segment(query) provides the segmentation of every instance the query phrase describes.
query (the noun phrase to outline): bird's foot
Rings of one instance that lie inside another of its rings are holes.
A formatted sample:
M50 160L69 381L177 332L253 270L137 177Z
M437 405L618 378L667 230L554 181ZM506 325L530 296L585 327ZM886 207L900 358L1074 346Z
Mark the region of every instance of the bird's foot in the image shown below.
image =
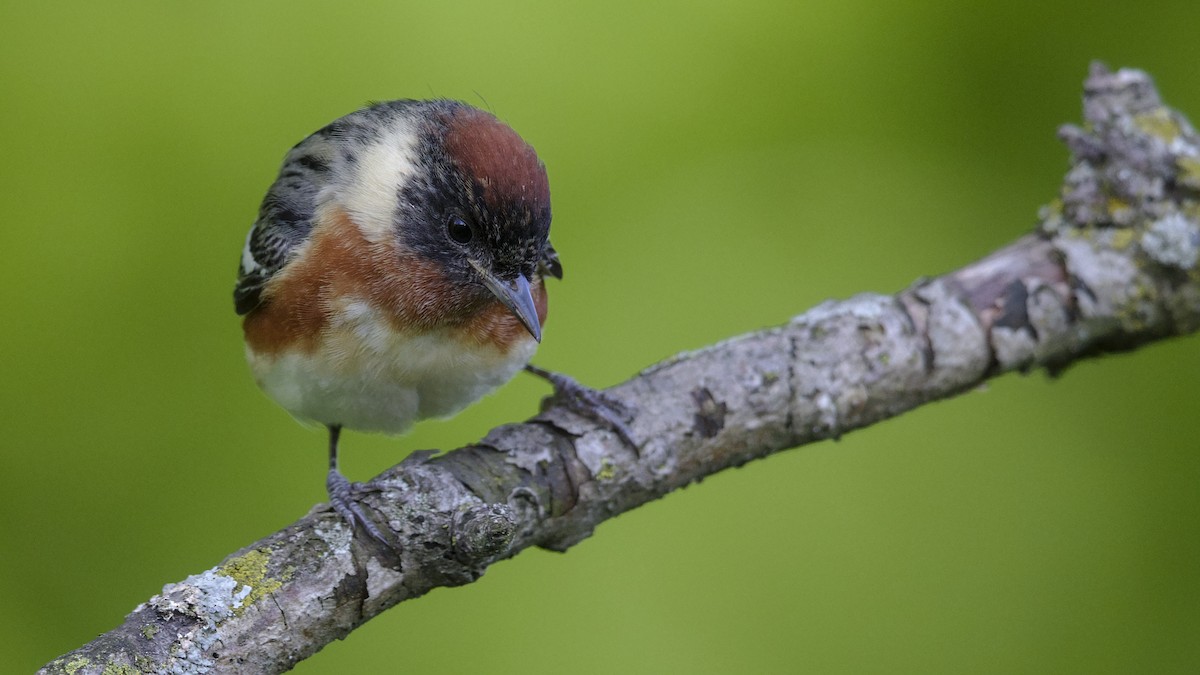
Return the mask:
M548 381L554 388L556 398L565 406L575 412L610 428L627 444L636 452L640 450L626 421L632 413L630 406L619 399L602 391L585 386L567 375L545 370L528 363L524 368L529 372Z
M350 483L337 469L330 469L326 482L327 490L331 505L334 509L351 526L352 531L360 526L374 539L390 548L394 547L383 535L373 522L367 518L358 501L358 495L371 490L358 483Z

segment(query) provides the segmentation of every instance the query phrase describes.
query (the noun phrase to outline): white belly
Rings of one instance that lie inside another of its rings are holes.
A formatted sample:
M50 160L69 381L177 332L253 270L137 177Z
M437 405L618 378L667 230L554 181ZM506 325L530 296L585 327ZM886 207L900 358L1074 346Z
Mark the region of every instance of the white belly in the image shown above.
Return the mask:
M327 328L318 349L311 354L292 351L276 355L259 355L247 349L248 360L257 382L265 392L296 417L326 424L340 424L350 429L391 433L404 432L415 420L452 415L511 379L532 357L538 344L530 336L504 353L490 347L465 343L445 330L421 335L399 335L388 329L376 312L362 303L352 303L340 313L338 322Z

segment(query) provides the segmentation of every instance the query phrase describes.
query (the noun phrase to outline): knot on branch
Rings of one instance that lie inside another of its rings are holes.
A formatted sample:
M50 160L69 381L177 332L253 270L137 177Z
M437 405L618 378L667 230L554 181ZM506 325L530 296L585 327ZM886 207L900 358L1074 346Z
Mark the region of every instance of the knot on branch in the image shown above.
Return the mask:
M502 555L507 552L513 541L516 531L516 516L512 508L505 504L484 504L459 513L453 521L452 541L455 550L463 560L474 562L486 561Z

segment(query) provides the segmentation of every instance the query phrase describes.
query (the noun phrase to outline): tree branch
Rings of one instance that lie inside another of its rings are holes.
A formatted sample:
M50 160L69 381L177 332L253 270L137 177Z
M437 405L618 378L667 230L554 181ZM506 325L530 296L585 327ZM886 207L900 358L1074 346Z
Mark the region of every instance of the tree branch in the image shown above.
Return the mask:
M416 454L374 479L363 504L395 538L396 552L352 533L324 504L294 524L233 554L218 566L166 587L128 615L123 625L44 666L42 673L284 671L380 612L439 586L463 585L477 579L489 565L533 545L561 551L589 536L598 523L727 467L866 426L933 400L951 396L1007 371L1041 368L1056 374L1080 359L1194 331L1200 323L1200 140L1182 115L1162 105L1149 77L1142 72L1093 66L1084 88L1085 127L1065 126L1059 132L1074 157L1059 198L1043 209L1038 230L955 272L916 283L894 296L864 294L843 302L825 302L780 327L754 332L655 365L608 392L636 410L629 425L641 446L636 452L611 431L554 404L528 422L498 427L479 443L438 456Z

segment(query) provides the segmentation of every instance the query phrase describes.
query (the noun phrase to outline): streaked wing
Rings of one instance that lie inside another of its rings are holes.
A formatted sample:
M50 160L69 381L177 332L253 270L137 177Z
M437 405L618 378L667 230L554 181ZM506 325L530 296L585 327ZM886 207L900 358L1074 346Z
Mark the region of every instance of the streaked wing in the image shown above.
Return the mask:
M558 254L551 244L547 242L540 264L540 269L543 275L548 275L558 279L563 279L563 269Z
M326 182L331 148L323 133L317 132L293 148L286 158L278 178L269 190L260 208L259 215L247 236L240 263L237 283L234 290L235 309L238 315L247 314L261 304L263 290L272 277L282 269L299 246L306 241L312 230L317 193Z

